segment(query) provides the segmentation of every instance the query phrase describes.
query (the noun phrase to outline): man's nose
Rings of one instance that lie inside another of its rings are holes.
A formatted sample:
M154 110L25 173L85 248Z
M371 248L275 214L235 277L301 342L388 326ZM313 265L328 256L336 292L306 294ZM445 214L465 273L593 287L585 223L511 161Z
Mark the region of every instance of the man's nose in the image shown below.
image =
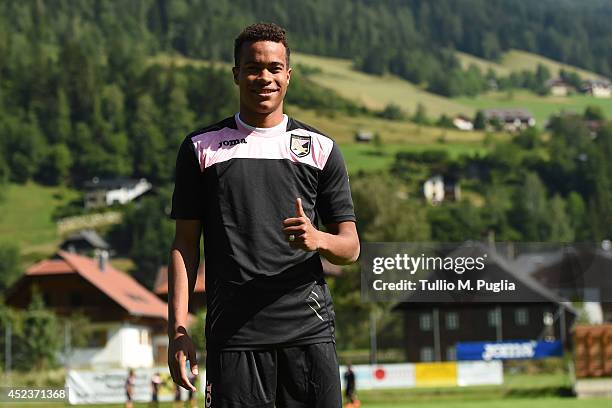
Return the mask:
M258 81L264 82L268 83L272 81L272 74L267 69L264 69L260 70L258 75L257 78Z

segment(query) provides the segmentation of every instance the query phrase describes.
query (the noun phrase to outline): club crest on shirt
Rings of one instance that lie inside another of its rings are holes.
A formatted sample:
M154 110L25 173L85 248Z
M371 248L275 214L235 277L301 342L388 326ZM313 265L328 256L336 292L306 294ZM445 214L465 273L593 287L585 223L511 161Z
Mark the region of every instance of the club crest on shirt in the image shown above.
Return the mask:
M290 145L291 150L296 156L300 158L306 156L310 153L311 149L311 136L306 136L291 134Z

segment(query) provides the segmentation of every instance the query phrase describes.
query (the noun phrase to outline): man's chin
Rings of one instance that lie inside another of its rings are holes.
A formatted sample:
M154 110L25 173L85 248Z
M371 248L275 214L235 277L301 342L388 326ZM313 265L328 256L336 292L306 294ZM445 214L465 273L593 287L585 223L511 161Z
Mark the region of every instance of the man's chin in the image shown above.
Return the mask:
M254 112L258 114L262 114L263 115L273 113L278 107L278 105L267 103L261 103L251 107Z

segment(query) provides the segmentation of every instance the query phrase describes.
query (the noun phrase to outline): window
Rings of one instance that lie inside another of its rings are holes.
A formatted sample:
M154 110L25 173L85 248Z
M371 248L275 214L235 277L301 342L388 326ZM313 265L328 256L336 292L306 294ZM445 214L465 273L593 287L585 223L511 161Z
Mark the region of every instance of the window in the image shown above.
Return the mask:
M459 326L459 317L457 312L449 312L445 314L446 329L453 330L458 328Z
M150 344L150 341L149 332L147 329L143 329L141 330L140 331L140 344L142 345L146 345Z
M490 327L497 327L500 325L501 317L498 309L495 309L488 311L488 323Z
M518 326L524 326L528 324L529 322L529 318L528 309L526 308L519 308L515 310L515 324Z
M432 317L430 313L421 313L419 317L419 326L422 331L428 331L432 329Z
M446 360L451 361L453 361L457 359L456 354L456 347L454 346L448 346L446 350Z
M431 347L422 347L420 351L420 360L423 362L429 362L434 361L434 355L433 348Z

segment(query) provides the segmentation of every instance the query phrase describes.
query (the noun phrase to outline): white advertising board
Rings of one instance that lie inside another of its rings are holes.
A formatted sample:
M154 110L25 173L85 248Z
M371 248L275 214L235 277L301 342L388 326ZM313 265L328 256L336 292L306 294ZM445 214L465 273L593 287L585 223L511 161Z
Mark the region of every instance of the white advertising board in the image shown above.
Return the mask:
M103 370L70 370L66 377L66 386L69 390L69 404L124 403L126 399L125 384L128 374L127 369L107 369ZM159 401L174 401L175 388L167 368L153 368L139 368L135 370L134 400L138 402L151 402L152 396L151 378L158 371L162 379L162 384L159 391ZM185 401L188 397L188 391L181 388L181 400ZM205 382L205 373L201 373L198 386Z
M391 388L398 388L413 387L415 384L415 364L383 364L381 365L359 365L351 366L355 375L356 385L358 389ZM346 366L341 366L340 371L342 382L342 387L345 388L344 379L344 375L346 371Z
M457 382L459 386L488 385L499 385L503 384L503 365L502 361L496 360L494 361L466 361L458 362L457 369Z

